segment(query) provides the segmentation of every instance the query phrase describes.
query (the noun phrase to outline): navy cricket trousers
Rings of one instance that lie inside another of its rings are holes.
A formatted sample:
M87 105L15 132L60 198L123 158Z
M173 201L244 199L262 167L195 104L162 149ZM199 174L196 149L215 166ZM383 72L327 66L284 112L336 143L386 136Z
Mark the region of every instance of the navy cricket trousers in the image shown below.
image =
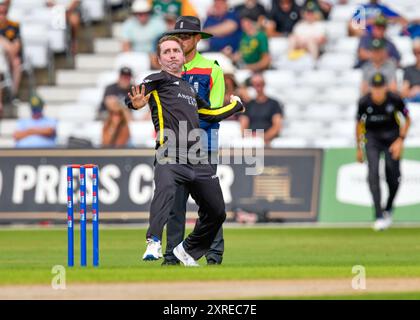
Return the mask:
M161 240L164 227L168 220L170 213L174 206L177 187L181 185L187 186L192 197L199 207L198 215L198 219L193 230L184 241L184 248L194 259L198 260L208 251L225 219L226 219L225 205L222 192L218 178L209 164L198 164L194 165L186 164L159 164L157 161L154 172L155 190L150 210L149 228L147 232L147 238L154 236Z
M368 181L374 204L376 219L383 217L383 210L392 211L393 207L393 203L397 193L400 183L401 174L400 171L400 161L393 159L389 149L390 145L398 138L399 132L388 132L380 134L375 134L367 132L366 136L367 140L366 145L366 154L368 165ZM385 159L385 173L386 181L389 191L389 193L385 208L382 210L379 167L380 157L383 152Z

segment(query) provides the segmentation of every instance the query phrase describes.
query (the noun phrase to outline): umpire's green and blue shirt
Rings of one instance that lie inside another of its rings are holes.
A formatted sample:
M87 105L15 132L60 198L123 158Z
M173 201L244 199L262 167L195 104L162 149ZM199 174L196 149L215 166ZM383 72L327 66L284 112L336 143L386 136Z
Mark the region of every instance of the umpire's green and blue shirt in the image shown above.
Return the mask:
M225 85L223 71L216 61L205 58L197 52L194 58L189 62L184 65L183 79L192 85L198 96L209 104L213 108L217 108L223 105L225 90ZM220 126L219 123L210 123L200 118L200 127L205 130L206 130L208 138L208 145L203 147L208 149L210 151L218 151L218 130Z

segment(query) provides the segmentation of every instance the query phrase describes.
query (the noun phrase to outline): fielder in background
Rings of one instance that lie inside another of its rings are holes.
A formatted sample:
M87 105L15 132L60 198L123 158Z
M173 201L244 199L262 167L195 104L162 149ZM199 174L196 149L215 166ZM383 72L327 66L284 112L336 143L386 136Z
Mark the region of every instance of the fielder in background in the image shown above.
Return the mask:
M402 155L404 139L406 138L410 123L410 118L405 103L397 94L390 92L387 88L387 84L385 76L381 73L377 73L372 76L370 92L364 96L360 98L358 107L356 133L357 145L357 160L362 163L364 160L363 147L365 147L365 152L368 165L368 181L374 204L376 220L373 227L376 231L388 229L392 223L393 202L397 193L400 182L400 160ZM389 195L384 209L381 205L381 196L379 172L379 163L381 154L384 154L385 160L385 172L386 180L389 190Z
M197 260L207 253L215 237L226 217L225 206L219 180L215 173L214 169L208 162L208 155L205 151L197 153L196 146L201 143L200 132L196 141L191 141L190 134L200 129L199 118L211 122L219 122L237 112L243 112L244 108L238 96L232 96L230 105L219 108L212 108L199 96L191 85L182 79L182 69L185 59L181 42L176 36L165 36L159 40L157 51L159 61L163 70L159 73L152 74L145 78L141 86L133 87L126 101L127 106L134 109L141 109L146 103L147 97L150 93L150 107L153 121L157 134L155 167L154 172L155 190L150 209L149 227L146 236L147 248L142 260L156 260L162 257L161 250L161 242L163 230L174 204L177 187L185 184L199 207L199 217L191 234L174 248L173 253L185 266L198 266Z

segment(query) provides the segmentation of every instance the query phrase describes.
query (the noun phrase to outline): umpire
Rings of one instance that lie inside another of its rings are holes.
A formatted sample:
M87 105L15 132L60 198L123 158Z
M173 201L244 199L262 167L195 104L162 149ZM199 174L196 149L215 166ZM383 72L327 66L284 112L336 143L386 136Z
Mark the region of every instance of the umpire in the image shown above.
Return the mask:
M376 220L373 227L376 231L386 229L390 227L392 223L392 218L393 202L398 190L400 179L400 159L402 155L403 147L403 143L408 131L410 124L410 118L404 102L397 94L390 92L387 88L387 84L385 76L381 73L377 73L372 76L370 92L359 99L356 131L357 147L357 160L362 163L364 159L363 146L365 147L365 152L368 165L368 181L374 204ZM386 182L389 189L389 194L385 208L381 208L381 196L379 172L379 163L381 154L384 154L385 160L385 170ZM406 121L401 121L403 117Z
M201 39L209 39L212 35L201 31L201 24L198 18L191 16L180 16L176 21L175 29L166 33L177 36L182 42L186 61L184 65L183 79L188 82L193 86L200 98L207 102L212 107L222 107L225 91L225 87L223 71L216 61L204 58L197 50L197 45ZM167 244L162 265L171 265L179 263L172 251L175 246L182 241L185 233L186 215L186 209L189 192L185 186L181 185L177 190L175 204L169 218L167 226ZM204 120L200 119L200 127L206 131L208 138L207 145L206 145L215 175L217 171L218 151L218 135L219 123L210 123ZM210 249L206 254L207 264L221 264L223 257L224 247L223 231L221 227Z

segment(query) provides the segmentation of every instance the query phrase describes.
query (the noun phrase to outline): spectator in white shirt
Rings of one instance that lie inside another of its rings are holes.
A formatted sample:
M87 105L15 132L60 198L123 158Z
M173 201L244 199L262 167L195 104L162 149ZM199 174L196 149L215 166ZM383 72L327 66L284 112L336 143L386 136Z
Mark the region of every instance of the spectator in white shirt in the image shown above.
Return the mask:
M289 37L289 52L296 50L302 49L307 51L314 59L318 59L320 52L321 48L326 42L326 29L325 22L319 20L319 9L314 2L308 2L305 7L303 11L303 20L299 21L294 27L292 34Z

